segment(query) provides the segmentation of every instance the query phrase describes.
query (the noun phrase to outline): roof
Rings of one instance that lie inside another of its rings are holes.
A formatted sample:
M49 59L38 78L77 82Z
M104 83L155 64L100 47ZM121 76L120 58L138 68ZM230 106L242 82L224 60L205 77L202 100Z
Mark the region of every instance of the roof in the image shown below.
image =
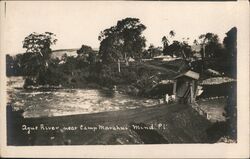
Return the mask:
M186 76L190 78L192 78L198 80L199 78L199 73L189 70L185 72L176 76L175 79L180 78L178 77Z
M153 57L156 59L157 58L173 58L171 56L167 55L161 55Z

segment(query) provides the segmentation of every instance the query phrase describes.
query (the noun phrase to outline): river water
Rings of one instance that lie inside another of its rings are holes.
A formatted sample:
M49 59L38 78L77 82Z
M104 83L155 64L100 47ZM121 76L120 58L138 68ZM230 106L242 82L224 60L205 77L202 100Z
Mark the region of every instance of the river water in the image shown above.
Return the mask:
M67 115L80 114L87 114L101 112L121 110L130 109L135 109L135 108L152 106L160 103L159 101L150 99L140 98L133 97L119 93L115 91L109 91L94 89L62 89L41 91L35 90L26 90L22 88L24 81L22 77L9 77L7 81L7 87L8 103L12 105L15 110L24 109L24 118L37 117L46 117Z

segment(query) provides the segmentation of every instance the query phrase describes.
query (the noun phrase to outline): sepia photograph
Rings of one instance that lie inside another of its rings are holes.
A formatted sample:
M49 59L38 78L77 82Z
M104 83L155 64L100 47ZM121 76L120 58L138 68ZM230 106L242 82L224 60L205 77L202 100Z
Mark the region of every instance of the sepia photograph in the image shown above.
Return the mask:
M0 115L6 116L6 145L17 147L50 146L62 146L107 145L161 145L204 144L215 145L219 144L234 145L239 144L239 101L239 70L240 62L236 60L244 53L238 51L239 38L239 14L233 11L236 2L220 3L213 5L191 3L184 5L178 5L168 2L130 2L50 1L1 1L1 17L3 21L1 30L1 53L4 64L4 73L6 93L4 106L6 111Z

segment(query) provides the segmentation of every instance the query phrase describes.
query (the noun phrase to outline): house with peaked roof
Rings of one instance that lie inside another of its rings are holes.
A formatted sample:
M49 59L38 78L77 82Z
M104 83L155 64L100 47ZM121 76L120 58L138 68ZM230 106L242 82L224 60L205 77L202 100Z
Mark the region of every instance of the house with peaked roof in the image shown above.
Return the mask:
M173 94L175 97L175 101L179 102L177 103L189 104L194 102L197 94L198 89L198 80L200 76L199 73L189 70L180 74L175 77L174 78Z

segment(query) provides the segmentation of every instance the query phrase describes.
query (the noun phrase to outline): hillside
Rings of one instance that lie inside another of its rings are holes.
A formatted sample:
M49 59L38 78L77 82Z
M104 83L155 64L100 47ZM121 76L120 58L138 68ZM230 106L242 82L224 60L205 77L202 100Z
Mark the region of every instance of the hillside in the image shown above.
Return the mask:
M55 57L61 58L65 53L69 56L77 56L77 50L80 48L72 48L70 49L63 49L53 50L52 53L52 58L57 58ZM94 51L98 51L98 49L97 48L93 48Z
M55 57L60 58L66 53L68 56L77 56L77 52L78 48L73 48L75 49L65 49L53 50L52 53L52 58L57 58Z

